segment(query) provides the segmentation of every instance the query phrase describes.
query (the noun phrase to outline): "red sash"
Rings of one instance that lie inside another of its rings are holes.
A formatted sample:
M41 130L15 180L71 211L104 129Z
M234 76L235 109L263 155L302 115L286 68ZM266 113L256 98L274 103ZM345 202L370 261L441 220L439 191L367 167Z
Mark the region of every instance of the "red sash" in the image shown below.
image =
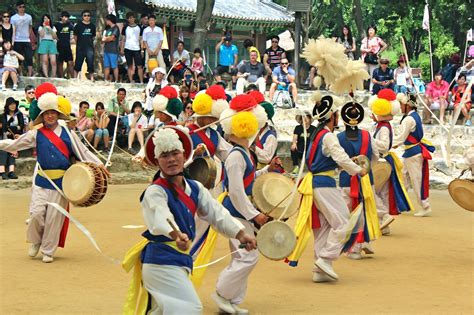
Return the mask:
M70 152L67 146L61 138L54 133L54 131L48 128L44 127L41 128L37 130L42 133L69 161L70 156Z
M171 185L176 192L178 196L179 201L183 202L185 206L189 209L193 216L194 216L197 209L197 206L191 197L186 194L184 190L166 180L166 179L160 177L160 178L153 182L155 184L163 187L167 189L171 189Z
M263 128L258 134L255 140L255 143L256 147L261 148L259 149L263 149L264 148L262 142L261 144L260 135L261 135Z
M250 155L250 159L252 163L252 170L248 175L244 177L243 181L244 185L244 189L247 189L252 183L255 179L255 166L256 162L253 157L251 153Z
M357 207L359 203L360 191L360 180L358 176L354 175L355 176L351 176L350 189L350 195L352 202L352 210L353 210ZM368 151L369 143L369 134L366 130L361 130L361 145L359 155L363 155L366 156Z
M418 141L415 137L410 134L409 136L408 134L407 141L408 141L412 144L416 144L420 146L423 160L422 172L422 176L421 199L423 200L427 199L429 196L429 165L428 160L432 159L431 153L421 141Z
M59 242L58 243L58 247L64 248L65 247L65 243L68 230L69 222L69 218L65 217L62 228L60 234ZM69 201L68 204L66 208L67 212L69 212Z
M200 128L200 127L194 124L191 125L187 127L191 130L191 134L194 133L195 133L206 146L210 153L211 157L214 156L217 148L216 147L212 141L207 135L204 130L196 131L194 131Z

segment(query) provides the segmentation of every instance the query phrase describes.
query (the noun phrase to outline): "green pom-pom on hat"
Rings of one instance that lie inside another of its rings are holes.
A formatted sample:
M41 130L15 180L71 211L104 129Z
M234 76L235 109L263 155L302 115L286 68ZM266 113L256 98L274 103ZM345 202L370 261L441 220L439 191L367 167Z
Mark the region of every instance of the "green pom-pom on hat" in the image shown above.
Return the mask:
M275 113L275 112L274 108L272 104L266 101L265 101L258 104L264 108L268 118L268 120L271 120L273 117Z
M183 110L183 104L180 99L176 98L172 98L174 99L169 99L166 109L167 112L173 115L177 118Z

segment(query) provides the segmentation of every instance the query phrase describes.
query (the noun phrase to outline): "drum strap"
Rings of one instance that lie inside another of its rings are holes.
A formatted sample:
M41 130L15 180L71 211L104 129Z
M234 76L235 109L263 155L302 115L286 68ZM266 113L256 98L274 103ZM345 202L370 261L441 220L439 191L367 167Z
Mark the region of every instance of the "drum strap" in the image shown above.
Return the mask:
M194 216L197 209L197 205L196 204L191 197L186 194L184 190L180 188L175 185L170 184L166 179L160 177L160 178L153 182L155 184L163 187L167 189L174 189L176 192L178 196L178 200L180 201L189 209L193 216Z
M61 138L54 133L54 131L48 128L44 127L41 128L37 130L42 133L69 161L70 157L70 153L69 150L67 146Z

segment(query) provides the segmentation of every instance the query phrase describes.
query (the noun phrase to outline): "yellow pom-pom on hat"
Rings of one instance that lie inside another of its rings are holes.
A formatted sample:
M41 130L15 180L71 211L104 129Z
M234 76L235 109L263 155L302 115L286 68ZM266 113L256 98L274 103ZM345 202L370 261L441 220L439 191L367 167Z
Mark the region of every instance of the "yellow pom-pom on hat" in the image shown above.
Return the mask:
M60 111L66 115L70 115L72 110L72 106L70 101L68 99L61 95L59 95L58 98L58 107L59 111Z
M382 116L386 116L391 114L391 104L388 100L379 98L375 100L374 100L372 104L372 111L375 115Z
M192 108L195 113L201 116L206 115L210 115L212 110L212 101L213 103L212 97L205 93L201 93L196 96L192 104Z
M258 132L259 128L258 121L256 117L252 112L243 111L238 113L231 118L231 127L232 133L239 138L250 138L254 136Z

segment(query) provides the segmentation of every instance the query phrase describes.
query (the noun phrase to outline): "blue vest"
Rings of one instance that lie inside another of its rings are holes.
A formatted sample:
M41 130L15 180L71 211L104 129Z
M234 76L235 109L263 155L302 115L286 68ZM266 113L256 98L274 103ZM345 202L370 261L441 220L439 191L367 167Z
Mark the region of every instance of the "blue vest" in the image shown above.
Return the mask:
M414 111L408 115L415 119L416 124L415 131L411 132L409 135L413 136L418 142L420 142L424 135L423 130L422 123L421 119L419 115L416 111ZM404 151L403 158L407 158L421 153L421 148L418 144L409 149ZM407 145L413 144L407 140L405 140L404 144Z
M174 240L164 235L153 235L147 229L142 235L150 241L142 252L141 262L145 263L161 265L170 265L186 267L192 270L193 262L191 255L179 252L169 245L164 244L164 242L174 242ZM161 186L164 189L167 195L168 202L167 203L169 208L180 231L188 235L190 241L194 240L195 234L195 223L194 216L182 201L174 197L173 192L165 187ZM185 179L191 189L191 198L196 205L198 204L199 187L194 180Z
M342 148L343 148L350 158L357 156L360 154L362 143L362 132L368 132L364 130L358 129L358 135L357 140L351 140L347 139L345 130L337 135L340 144ZM351 175L345 171L341 170L339 178L339 187L350 187L350 183ZM371 160L372 156L372 152L371 141L370 135L368 135L368 148L366 156ZM373 177L372 172L369 173L371 184L373 184Z
M71 166L71 162L56 148L50 140L39 131L37 131L36 139L37 161L43 170L54 170L52 169L67 170ZM56 190L47 179L38 174L35 178L35 185L44 188L54 190ZM71 155L73 154L71 140L67 132L61 126L61 133L59 137L66 145ZM52 180L62 190L62 176L61 178Z
M264 146L268 137L272 135L276 138L277 136L276 131L270 128L262 135L263 136L259 139L262 146Z
M323 153L322 147L324 138L328 134L324 134L320 139L314 158L311 162L310 159L310 154L307 154L306 158L306 162L310 171L314 174L327 171L335 170L338 166L336 162L330 156L326 157ZM313 176L313 188L322 187L336 187L336 182L334 178L330 176ZM308 150L311 150L314 141L316 141L316 137L309 142Z
M244 172L244 176L242 179L242 181L250 176L253 176L253 180L245 187L245 192L247 196L250 196L252 193L253 184L255 179L255 167L252 161L245 150L239 146L234 146L234 148L230 151L229 156L232 152L236 151L240 152L244 158L246 163L246 167ZM231 215L235 217L245 219L237 209L235 208L230 199L229 196L226 196L223 201L223 206L228 209ZM229 186L229 181L226 170L224 172L224 176L223 185L228 192Z
M214 145L216 149L216 151L219 143L219 139L217 131L211 128L208 128L209 132L210 130L210 135L209 137L211 141ZM193 144L193 149L196 149L199 144L203 143L202 139L201 139L197 133L191 133L191 137ZM207 156L207 152L206 152L202 155Z

